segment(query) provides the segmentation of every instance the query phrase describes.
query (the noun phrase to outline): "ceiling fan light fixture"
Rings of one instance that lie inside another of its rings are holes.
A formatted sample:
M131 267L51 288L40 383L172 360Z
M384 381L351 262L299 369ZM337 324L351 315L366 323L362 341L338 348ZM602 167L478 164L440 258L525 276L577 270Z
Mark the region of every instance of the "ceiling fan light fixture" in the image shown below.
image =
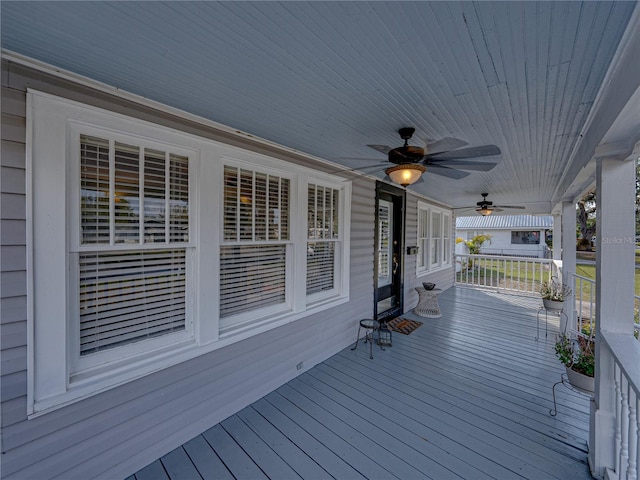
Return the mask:
M405 187L418 181L426 169L423 165L417 164L412 164L402 164L391 167L385 170L385 173L390 177L392 181Z
M488 206L483 206L485 207L478 208L475 210L479 213L484 216L487 216L493 213L494 209Z

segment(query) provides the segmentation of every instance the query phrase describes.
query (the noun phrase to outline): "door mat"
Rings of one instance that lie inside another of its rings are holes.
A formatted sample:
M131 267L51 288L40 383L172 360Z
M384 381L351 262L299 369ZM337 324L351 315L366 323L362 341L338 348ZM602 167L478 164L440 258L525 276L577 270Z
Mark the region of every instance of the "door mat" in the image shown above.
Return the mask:
M393 331L399 333L403 334L408 335L421 326L422 322L411 320L405 319L401 317L397 317L387 322L388 327Z

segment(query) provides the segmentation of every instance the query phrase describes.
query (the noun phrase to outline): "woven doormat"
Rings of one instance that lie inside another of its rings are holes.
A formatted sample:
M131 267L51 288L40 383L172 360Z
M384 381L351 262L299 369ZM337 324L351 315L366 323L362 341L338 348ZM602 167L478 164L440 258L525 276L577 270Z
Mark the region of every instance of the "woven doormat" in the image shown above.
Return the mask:
M387 322L388 327L393 331L399 333L403 334L408 335L421 326L422 322L411 320L405 319L401 317L397 317Z

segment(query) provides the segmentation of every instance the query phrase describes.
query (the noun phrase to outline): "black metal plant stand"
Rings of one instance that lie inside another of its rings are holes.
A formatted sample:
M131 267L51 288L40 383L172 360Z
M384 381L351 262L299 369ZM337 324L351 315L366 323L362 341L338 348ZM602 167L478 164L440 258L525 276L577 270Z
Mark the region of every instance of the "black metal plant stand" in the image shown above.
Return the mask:
M549 414L554 417L557 415L557 406L555 390L556 386L561 384L573 391L582 394L586 395L591 396L591 393L576 387L569 382L568 377L566 373L562 373L560 381L555 383L552 388L553 400L553 409L550 409Z
M562 317L564 314L565 321L568 322L568 317L566 313L562 310L548 310L543 305L539 307L537 314L536 329L536 335L535 340L538 341L539 337L539 327L540 315L544 310L545 320L545 339L548 335L548 316L549 312L553 313L558 314L560 324L562 324Z

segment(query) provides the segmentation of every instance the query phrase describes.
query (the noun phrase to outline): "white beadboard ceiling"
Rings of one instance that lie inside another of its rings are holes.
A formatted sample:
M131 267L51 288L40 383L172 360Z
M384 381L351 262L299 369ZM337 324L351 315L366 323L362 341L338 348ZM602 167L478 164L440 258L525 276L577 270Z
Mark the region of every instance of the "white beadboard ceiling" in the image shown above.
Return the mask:
M402 145L396 129L406 126L416 127L413 145L451 136L465 140L471 146L494 144L500 148L499 166L490 172L473 172L465 179L453 180L426 172L424 183L410 188L453 207L473 205L485 191L495 203L525 205L528 213L547 213L568 189L571 155L637 2L124 2L1 2L2 48L23 55L301 151L351 167L367 165L386 158L366 144Z

